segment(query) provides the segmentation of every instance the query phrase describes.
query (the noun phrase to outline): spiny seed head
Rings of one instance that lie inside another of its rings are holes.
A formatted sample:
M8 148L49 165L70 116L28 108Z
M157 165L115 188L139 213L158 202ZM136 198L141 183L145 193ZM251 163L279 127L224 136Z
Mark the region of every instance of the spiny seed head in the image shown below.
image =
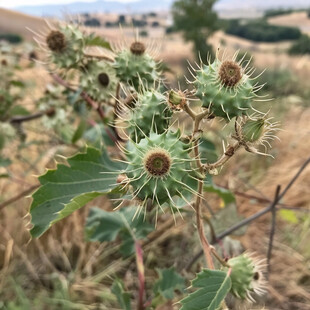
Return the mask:
M131 44L130 49L131 53L135 55L140 55L144 54L145 50L146 50L145 46L142 42L136 41Z
M258 141L262 137L264 133L265 123L265 119L263 118L259 118L257 119L249 119L243 124L242 129L242 136L244 141L246 142L250 142L252 143Z
M168 103L171 109L174 110L178 110L176 111L182 110L184 106L186 103L186 98L185 94L181 91L170 90L169 94L168 95Z
M154 149L149 151L145 154L144 159L144 165L146 170L151 176L156 177L163 177L168 174L171 166L171 157L169 153L163 149L161 148L156 148Z
M266 282L263 275L263 269L264 265L262 263L263 261L253 257L247 253L238 256L230 259L226 262L230 265L231 269L230 277L232 282L231 293L236 297L243 300L254 301L253 296L252 298L251 293L255 293L262 296L266 291Z
M192 169L192 160L189 155L191 151L191 144L183 142L180 138L180 131L174 132L166 131L161 134L150 132L149 135L142 139L137 143L130 139L127 146L127 155L128 166L124 172L128 178L128 183L133 191L133 197L139 197L145 206L148 199L150 199L156 204L160 206L166 203L174 206L173 197L177 196L182 198L185 202L191 199L193 193L196 194L197 184L195 169Z
M4 60L1 60L1 65L3 66L7 66L8 64L7 60L6 59L2 59Z
M66 45L66 39L64 34L58 30L56 31L55 32L54 30L50 32L46 38L46 42L50 50L57 53L61 52L65 49Z
M110 81L109 77L107 73L102 72L102 74L101 72L98 76L98 80L100 84L104 87L107 87L108 86Z
M241 79L242 77L242 69L240 65L237 62L233 61L225 60L221 65L219 69L218 75L221 82L221 83L227 87L232 87L236 86Z

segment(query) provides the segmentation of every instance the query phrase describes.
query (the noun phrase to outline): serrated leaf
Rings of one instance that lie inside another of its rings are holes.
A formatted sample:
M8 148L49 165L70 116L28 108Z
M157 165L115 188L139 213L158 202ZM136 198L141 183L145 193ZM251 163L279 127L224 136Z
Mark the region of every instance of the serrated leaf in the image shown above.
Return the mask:
M125 257L130 255L135 252L134 245L136 240L144 239L155 227L146 221L143 216L141 216L134 218L136 207L127 207L118 211L110 212L97 208L92 208L87 219L85 229L87 238L91 241L97 241L101 242L108 241L114 241L119 235L122 242L120 249L120 253Z
M96 46L104 48L110 50L112 50L110 43L101 37L99 36L89 36L91 37L87 38L86 43L85 41L86 46Z
M174 291L177 290L183 290L185 286L185 279L179 274L174 270L176 269L172 267L168 269L157 269L157 272L159 276L159 278L154 285L154 286L153 290L155 294L159 294L165 298L168 299L173 299L174 297Z
M58 164L56 170L50 170L45 174L39 177L41 186L32 196L33 200L30 211L33 227L30 232L33 237L39 237L53 224L69 215L76 210L82 207L88 202L99 196L113 192L115 190L116 174L108 174L103 172L115 172L123 168L123 164L117 162L113 162L104 151L92 148L87 148L86 153L80 153L72 157L67 159L69 166Z
M131 306L130 302L131 294L125 291L124 285L122 281L119 279L115 279L111 288L112 293L117 297L118 302L122 309L127 310L131 310Z
M192 282L192 286L199 289L180 301L182 305L181 310L217 310L228 293L231 287L231 280L229 276L226 272L214 270L205 269L199 273L196 278Z
M279 212L281 218L284 220L293 224L297 224L298 223L298 219L295 212L292 210L281 209Z

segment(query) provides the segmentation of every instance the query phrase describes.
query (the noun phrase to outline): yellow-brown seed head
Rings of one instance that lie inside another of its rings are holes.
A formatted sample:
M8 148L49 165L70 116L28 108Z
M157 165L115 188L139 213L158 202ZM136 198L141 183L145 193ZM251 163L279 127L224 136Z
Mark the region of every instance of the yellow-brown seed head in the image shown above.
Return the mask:
M136 41L131 44L130 49L131 53L135 55L140 55L144 54L145 50L146 50L145 46L142 42Z
M222 84L228 87L233 87L238 84L242 77L242 70L239 64L233 61L224 61L221 65L219 71L219 78Z
M171 166L171 158L170 154L166 151L162 149L153 149L146 153L144 159L144 166L147 171L151 176L156 177L162 177L168 174Z
M46 42L50 50L54 52L61 52L65 49L66 45L66 40L65 36L62 32L58 31L51 31L46 38Z

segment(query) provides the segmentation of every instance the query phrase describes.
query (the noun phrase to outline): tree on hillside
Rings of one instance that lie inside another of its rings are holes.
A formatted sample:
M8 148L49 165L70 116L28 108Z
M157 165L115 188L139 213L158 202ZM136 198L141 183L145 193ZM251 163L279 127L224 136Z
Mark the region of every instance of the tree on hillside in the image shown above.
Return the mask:
M217 15L212 9L213 5L215 4L216 0L178 0L173 4L172 11L175 28L184 32L184 36L185 40L193 42L196 56L200 53L202 59L205 61L209 52L213 56L212 46L207 43L207 39L212 33L218 29L218 20Z

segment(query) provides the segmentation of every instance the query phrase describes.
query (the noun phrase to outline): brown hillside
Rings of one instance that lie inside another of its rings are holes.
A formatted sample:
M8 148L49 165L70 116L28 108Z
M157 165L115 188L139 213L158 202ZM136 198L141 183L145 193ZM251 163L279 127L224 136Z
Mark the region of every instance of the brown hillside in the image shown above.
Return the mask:
M0 8L0 33L12 33L19 34L26 39L32 39L33 35L27 28L27 27L32 29L41 30L47 27L43 19L13 11L2 8Z

